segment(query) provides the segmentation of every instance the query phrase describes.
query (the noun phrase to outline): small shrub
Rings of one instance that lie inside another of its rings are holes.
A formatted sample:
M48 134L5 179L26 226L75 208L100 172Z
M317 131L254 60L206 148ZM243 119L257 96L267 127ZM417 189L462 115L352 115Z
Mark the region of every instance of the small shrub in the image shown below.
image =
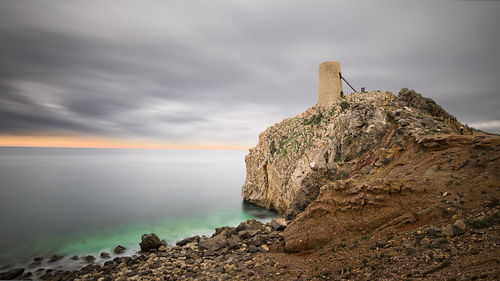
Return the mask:
M350 104L348 102L344 101L343 100L340 104L341 109L344 110L348 109L350 106Z
M281 156L284 157L288 156L287 155L287 149L283 148Z
M274 140L272 140L270 144L270 151L271 155L275 155L274 154L276 151L277 150L276 147Z

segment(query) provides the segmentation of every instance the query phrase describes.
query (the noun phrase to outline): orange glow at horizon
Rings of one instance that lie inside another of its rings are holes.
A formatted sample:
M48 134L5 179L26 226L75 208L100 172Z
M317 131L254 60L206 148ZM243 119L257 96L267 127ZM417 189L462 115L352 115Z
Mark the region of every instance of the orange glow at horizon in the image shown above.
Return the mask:
M19 147L44 147L79 148L128 148L132 149L136 148L147 149L182 149L205 150L246 150L250 147L240 145L222 144L182 144L162 143L142 141L120 140L109 138L78 136L0 136L0 146Z

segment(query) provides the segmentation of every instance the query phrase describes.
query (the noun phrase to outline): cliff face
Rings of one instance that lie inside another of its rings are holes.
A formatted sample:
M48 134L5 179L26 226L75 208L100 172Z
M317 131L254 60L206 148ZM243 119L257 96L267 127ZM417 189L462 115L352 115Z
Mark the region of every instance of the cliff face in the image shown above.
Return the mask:
M294 118L286 119L260 134L257 146L251 149L245 160L247 169L246 180L242 189L243 199L253 203L276 211L292 220L319 196L321 186L333 181L348 179L356 175L370 174L373 169L388 164L393 160L394 154L406 141L417 142L433 134L457 134L462 126L431 99L424 98L416 92L403 88L397 97L388 92L355 93L339 100L336 104L328 108L317 106L311 108Z

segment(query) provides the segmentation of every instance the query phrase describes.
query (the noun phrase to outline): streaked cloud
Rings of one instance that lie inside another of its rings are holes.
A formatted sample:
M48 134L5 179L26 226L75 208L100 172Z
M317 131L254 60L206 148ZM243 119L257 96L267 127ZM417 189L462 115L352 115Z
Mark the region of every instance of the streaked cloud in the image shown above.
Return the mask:
M112 1L4 1L0 4L0 134L15 136L39 134L149 140L153 143L217 143L250 146L257 142L258 133L269 125L296 114L317 103L317 71L319 63L329 60L341 61L343 74L358 88L363 86L370 90L388 90L396 92L403 87L412 88L434 99L461 121L487 131L500 133L500 96L498 90L500 40L498 36L500 3L493 1L386 1L374 3L369 1Z

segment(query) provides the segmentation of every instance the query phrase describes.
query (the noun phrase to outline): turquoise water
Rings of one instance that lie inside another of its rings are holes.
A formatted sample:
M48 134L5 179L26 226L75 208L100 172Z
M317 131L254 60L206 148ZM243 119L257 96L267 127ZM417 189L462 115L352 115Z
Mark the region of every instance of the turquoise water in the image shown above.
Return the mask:
M136 252L142 234L153 232L170 244L192 235L209 235L219 226L230 225L234 226L247 219L268 220L276 216L274 213L243 203L240 195L245 176L244 151L147 150L105 149L0 148L0 203L2 210L0 217L2 228L0 235L0 264L25 263L34 257L61 254L66 256L96 254L103 251L111 252L118 244L129 248L128 255Z

